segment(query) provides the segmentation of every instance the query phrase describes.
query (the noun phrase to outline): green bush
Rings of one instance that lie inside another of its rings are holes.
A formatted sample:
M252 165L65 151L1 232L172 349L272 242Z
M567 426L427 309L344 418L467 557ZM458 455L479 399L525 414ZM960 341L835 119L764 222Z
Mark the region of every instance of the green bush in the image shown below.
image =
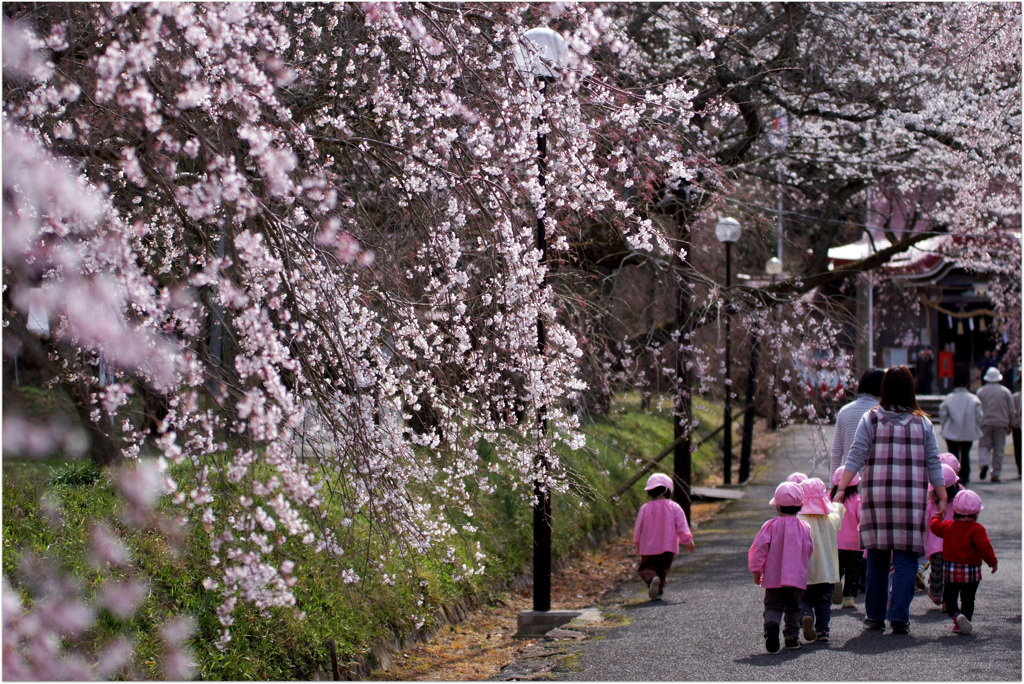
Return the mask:
M505 582L529 567L532 550L532 511L521 490L502 485L495 494L478 495L473 523L478 532L461 537L454 566L429 555L388 554L379 542L370 542L343 567L355 566L363 582L344 585L338 559L308 551L298 559L297 608L260 611L248 605L237 610L230 645L223 653L214 648L221 628L215 614L220 594L203 588L207 539L201 531L192 530L181 549L174 549L157 529L133 529L118 523L118 500L104 473L81 461L61 463L8 463L3 472L3 569L16 589L23 583L18 564L27 550L58 561L63 569L84 579L95 592L101 576L84 555L93 521L106 521L122 534L134 553L130 567L114 572L119 577L135 574L147 578L152 592L128 624L105 613L79 646L100 644L122 630L134 634L138 645L132 676L160 677L158 627L165 619L185 613L195 616L198 629L192 644L202 680L306 680L331 669L327 641L334 640L343 666L369 654L370 644L394 634L403 636L415 629L416 615L428 616L467 597L485 601ZM553 552L556 557L580 548L586 534L630 521L643 500L643 479L614 502L613 491L644 464L640 459L653 457L673 441L670 413L663 409L641 410L638 394L617 397L608 416L584 425L588 445L575 453L561 447L559 454L569 474L569 491L553 497ZM469 564L478 545L487 556L487 576L455 580L462 562ZM710 444L694 455L694 480L709 470L716 455ZM384 555L386 572L395 577L394 585L384 586L365 560ZM47 523L39 501L45 497L60 509L63 522L57 527ZM717 425L714 414L697 412L703 424L697 433L705 434ZM489 445L480 444L481 457L489 458Z

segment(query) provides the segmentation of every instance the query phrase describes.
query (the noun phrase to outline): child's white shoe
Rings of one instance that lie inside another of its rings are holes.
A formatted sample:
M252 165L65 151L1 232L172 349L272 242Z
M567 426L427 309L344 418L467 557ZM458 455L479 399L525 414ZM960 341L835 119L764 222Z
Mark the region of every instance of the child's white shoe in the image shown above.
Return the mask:
M843 598L842 603L842 609L851 608L855 608L855 602L854 597L848 596Z
M966 616L960 613L956 616L955 620L962 634L971 634L973 628L971 623Z
M656 599L659 597L661 589L661 580L659 577L655 576L651 581L649 585L649 590L648 594L650 599Z

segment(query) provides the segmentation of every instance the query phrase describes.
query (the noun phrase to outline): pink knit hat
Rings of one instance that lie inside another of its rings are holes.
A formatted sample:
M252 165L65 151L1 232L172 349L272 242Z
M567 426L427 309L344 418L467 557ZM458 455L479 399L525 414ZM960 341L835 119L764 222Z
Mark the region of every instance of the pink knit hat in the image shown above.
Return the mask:
M953 501L953 510L955 514L966 515L975 515L984 509L979 495L973 491L965 489L957 493Z
M803 473L799 472L795 472L788 476L787 481L793 483L800 483L807 479L807 475Z
M815 514L826 515L832 512L831 505L828 499L828 491L823 481L818 478L811 478L799 483L804 496L804 501L800 513L803 514Z
M958 475L960 468L960 461L951 453L945 452L939 454L939 458L942 463L951 466Z
M798 506L802 505L804 498L802 490L799 484L787 481L779 484L775 492L775 496L769 501L769 505L788 506Z
M841 478L846 469L844 466L840 466L835 471L832 478L832 484L838 486ZM849 486L857 485L861 480L859 473L854 473L853 477L849 483Z
M650 490L660 486L665 487L670 491L673 491L673 484L672 480L668 475L661 473L655 473L650 476L646 485L645 490L649 491Z

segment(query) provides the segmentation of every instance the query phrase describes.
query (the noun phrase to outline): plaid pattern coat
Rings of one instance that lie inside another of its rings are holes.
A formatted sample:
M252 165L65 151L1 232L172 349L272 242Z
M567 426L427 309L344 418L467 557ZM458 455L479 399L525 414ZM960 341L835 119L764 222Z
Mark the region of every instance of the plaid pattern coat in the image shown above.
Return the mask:
M931 460L938 462L937 448L931 423L925 418L907 413L895 413L876 409L866 413L857 429L869 433L859 435L861 444L868 438L859 487L861 498L860 538L861 547L867 549L894 549L923 554L925 546L926 514Z

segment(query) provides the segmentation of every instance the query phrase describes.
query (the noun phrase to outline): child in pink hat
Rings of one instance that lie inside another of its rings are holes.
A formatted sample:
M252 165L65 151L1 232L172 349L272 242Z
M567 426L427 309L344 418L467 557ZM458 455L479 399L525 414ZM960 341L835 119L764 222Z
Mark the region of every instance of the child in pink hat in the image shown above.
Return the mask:
M839 581L839 566L837 537L845 512L844 503L830 503L828 489L820 478L810 478L799 484L805 499L798 517L810 526L813 548L808 567L807 587L801 602L801 626L805 640L827 642L830 634L831 602L834 587Z
M949 465L959 477L960 463L954 454L947 452L939 453L939 459L941 463Z
M840 582L837 583L833 596L833 604L840 604L843 609L854 607L860 579L863 551L860 547L859 533L861 498L857 488L861 475L855 474L845 491L844 501L845 511L837 537ZM839 480L846 467L840 466L833 475L830 498L836 495Z
M956 494L952 502L953 520L944 520L936 514L931 518L930 527L932 532L943 539L943 577L944 581L943 600L947 613L954 621L953 631L963 634L970 634L973 629L971 622L974 612L976 593L981 580L981 565L983 561L991 567L991 574L997 571L997 559L984 527L977 522L978 515L983 508L980 496L976 492L964 489ZM958 607L961 598L962 606Z
M801 472L793 472L787 477L787 481L793 483L799 484L807 479L807 475Z
M648 595L652 600L662 598L668 572L681 543L692 553L696 550L693 539L684 511L678 504L670 499L673 488L672 479L661 472L651 475L645 488L651 500L641 507L635 525L633 541L640 556L638 573L648 587Z
M927 592L928 596L934 604L938 605L942 604L943 588L943 556L942 552L943 540L927 529L925 536L925 555L929 561L929 574ZM942 469L947 496L947 501L953 501L955 496L962 488L958 482L958 477L953 467L947 463L942 463ZM929 494L926 512L926 520L931 520L935 513L938 505L938 497L929 483ZM944 520L952 520L954 516L953 506L947 505Z
M813 549L810 525L796 517L803 503L803 493L799 484L787 481L780 484L769 504L776 507L778 515L765 523L755 537L748 553L748 568L752 572L754 581L764 589L764 635L767 651L773 653L779 650L780 621L784 620L783 634L786 649L801 649L799 638L800 601L807 586L808 565Z

